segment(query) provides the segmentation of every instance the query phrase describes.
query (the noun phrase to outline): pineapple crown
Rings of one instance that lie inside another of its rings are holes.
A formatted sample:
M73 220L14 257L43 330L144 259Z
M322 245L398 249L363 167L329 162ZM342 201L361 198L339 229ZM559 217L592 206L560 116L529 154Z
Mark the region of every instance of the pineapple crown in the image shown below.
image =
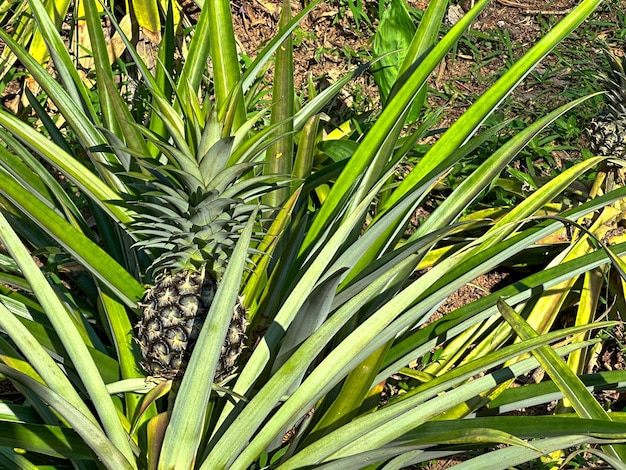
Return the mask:
M142 198L133 202L133 207L138 214L131 229L139 241L133 246L144 250L154 258L148 270L156 275L166 270L173 273L188 269L197 269L205 267L219 277L232 253L241 232L257 206L261 196L279 187L285 179L278 176L255 174L261 163L251 162L228 165L235 138L227 137L218 140L202 158L196 159L182 154L179 150L159 141L163 163L150 159L138 160L147 174L140 177L145 180L138 192Z
M249 185L233 183L222 193L215 189L197 190L191 194L165 183L156 181L151 184L151 189L144 193L142 201L137 201L135 205L142 208L141 214L133 226L134 233L141 239L135 246L144 249L156 257L150 267L150 271L157 272L165 270L175 272L190 268L199 268L205 265L216 274L222 271L234 248L240 233L257 204L247 202L240 193Z
M626 56L620 58L607 49L605 52L605 56L608 62L611 72L602 74L598 77L600 81L607 93L605 97L607 110L612 116L622 118L626 113Z

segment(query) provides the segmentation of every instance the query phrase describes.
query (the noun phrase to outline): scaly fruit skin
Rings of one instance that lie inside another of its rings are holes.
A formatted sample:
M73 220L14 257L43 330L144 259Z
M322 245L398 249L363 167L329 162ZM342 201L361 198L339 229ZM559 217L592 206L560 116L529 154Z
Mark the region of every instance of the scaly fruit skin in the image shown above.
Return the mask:
M137 326L137 338L144 361L142 365L147 372L153 376L168 379L180 378L185 368L217 290L217 282L213 276L202 271L186 270L171 274L165 271L155 281L155 285L148 290L141 305L144 316ZM222 350L214 378L215 381L221 381L233 373L236 367L236 360L243 348L245 336L246 320L245 310L239 298Z
M623 156L626 151L626 119L621 122L613 122L610 120L598 118L592 120L590 134L590 146L593 150L594 154L605 156L614 156L618 157Z
M590 141L590 149L595 155L622 157L626 152L626 57L620 59L608 51L606 55L610 68L610 73L601 75L599 79L606 92L605 98L606 106L605 111L599 116L593 119L587 131Z

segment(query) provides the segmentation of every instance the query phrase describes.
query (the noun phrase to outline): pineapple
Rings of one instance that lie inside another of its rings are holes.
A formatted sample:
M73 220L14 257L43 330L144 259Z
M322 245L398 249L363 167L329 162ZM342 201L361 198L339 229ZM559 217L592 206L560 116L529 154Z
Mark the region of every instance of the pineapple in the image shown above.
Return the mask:
M153 376L168 379L175 378L184 371L186 362L203 324L217 288L216 278L202 270L188 269L174 273L163 272L155 280L155 285L149 288L141 305L143 312L142 319L138 325L138 340L144 361L142 364L145 370ZM235 371L237 359L243 348L244 333L247 325L245 308L240 297L234 310L227 337L224 342L214 380L218 382L225 379Z
M171 151L168 165L149 165L148 170L155 179L148 182L148 190L143 192L143 200L135 203L144 209L133 229L140 241L135 245L156 257L150 269L153 273L154 285L148 288L141 304L142 316L137 326L137 338L143 358L142 366L152 376L167 379L177 379L181 377L218 287L220 278L240 233L257 204L247 201L268 188L267 179L263 177L240 179L241 175L252 168L254 164L242 164L226 167L227 157L209 155L214 164L209 167L189 158L184 166L176 163L181 155ZM237 359L243 349L247 324L245 307L239 297L222 350L214 379L218 382L233 374ZM230 149L226 138L215 144L222 151ZM262 180L265 184L260 190L258 185Z
M590 140L590 150L597 155L621 157L626 153L626 58L619 58L607 51L606 55L610 68L610 73L601 75L600 80L607 93L605 94L606 107L603 113L591 121L591 125L587 130Z

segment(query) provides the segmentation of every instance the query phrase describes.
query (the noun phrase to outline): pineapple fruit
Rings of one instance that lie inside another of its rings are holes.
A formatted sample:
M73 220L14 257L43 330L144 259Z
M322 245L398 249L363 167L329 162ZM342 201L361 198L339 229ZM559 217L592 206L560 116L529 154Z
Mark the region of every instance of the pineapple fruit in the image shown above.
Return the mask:
M619 58L607 51L606 55L610 68L610 73L601 75L600 80L606 92L605 99L606 107L603 113L592 120L587 132L590 140L590 150L597 155L621 157L626 153L626 57Z
M263 176L241 179L241 175L253 168L255 164L243 164L227 167L228 155L215 157L209 152L213 164L209 166L188 157L185 166L178 164L181 153L171 152L166 165L144 163L153 178L149 181L147 190L142 192L142 200L134 204L143 208L133 229L140 241L134 245L155 257L150 269L153 273L154 285L148 288L141 303L142 316L136 328L144 368L151 376L167 379L177 379L181 377L214 297L227 262L243 228L256 207L256 197L269 186ZM244 346L247 313L241 298L238 298L227 335L224 341L214 380L218 382L233 374L238 357ZM230 147L224 138L215 145L223 151Z
M138 340L144 361L141 365L153 376L168 379L173 379L183 372L187 361L206 317L217 288L216 278L202 270L188 269L174 273L164 272L155 279L155 285L149 288L141 305L143 312L142 319L138 325ZM247 323L245 309L240 298L235 307L227 336L222 347L221 354L214 379L218 382L225 379L235 371L237 359L242 351Z

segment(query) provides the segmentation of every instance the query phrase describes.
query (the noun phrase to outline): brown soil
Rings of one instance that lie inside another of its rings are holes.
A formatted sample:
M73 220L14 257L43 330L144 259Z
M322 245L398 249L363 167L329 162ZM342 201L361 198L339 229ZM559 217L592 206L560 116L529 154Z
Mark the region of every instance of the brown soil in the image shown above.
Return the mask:
M471 27L478 32L498 31L509 36L514 57L503 55L489 56L488 44L477 52L460 48L456 56L443 61L431 79L431 87L443 93L452 81L461 94L448 104L444 126L458 117L476 96L480 95L499 73L506 70L508 64L528 50L546 30L542 23L553 23L571 11L578 0L492 0ZM311 79L320 88L342 76L370 57L376 23L378 2L363 0L364 10L373 18L371 26L362 20L358 29L349 10L340 13L337 2L323 2L304 20L296 31L294 42L294 62L296 89L306 90L307 80ZM234 12L236 31L243 52L253 58L278 29L281 0L255 0L244 4ZM537 100L551 108L559 104L559 89L577 86L570 70L564 69L546 85L558 90L545 97L533 81L520 84L514 95L520 109L528 113L537 106ZM347 86L334 105L333 114L356 107L361 111L378 109L379 104L377 90L371 75L366 73ZM447 24L451 24L473 5L473 0L461 0L455 5L451 5L446 20ZM536 69L539 74L549 71L556 61L549 57ZM424 10L428 4L428 0L407 0L411 7ZM610 12L598 13L597 20L611 20ZM441 98L431 98L434 106L446 104ZM293 15L301 9L298 3L292 1ZM626 0L616 0L621 7L626 9ZM600 30L597 40L612 39L603 36ZM553 100L553 104L544 100Z

